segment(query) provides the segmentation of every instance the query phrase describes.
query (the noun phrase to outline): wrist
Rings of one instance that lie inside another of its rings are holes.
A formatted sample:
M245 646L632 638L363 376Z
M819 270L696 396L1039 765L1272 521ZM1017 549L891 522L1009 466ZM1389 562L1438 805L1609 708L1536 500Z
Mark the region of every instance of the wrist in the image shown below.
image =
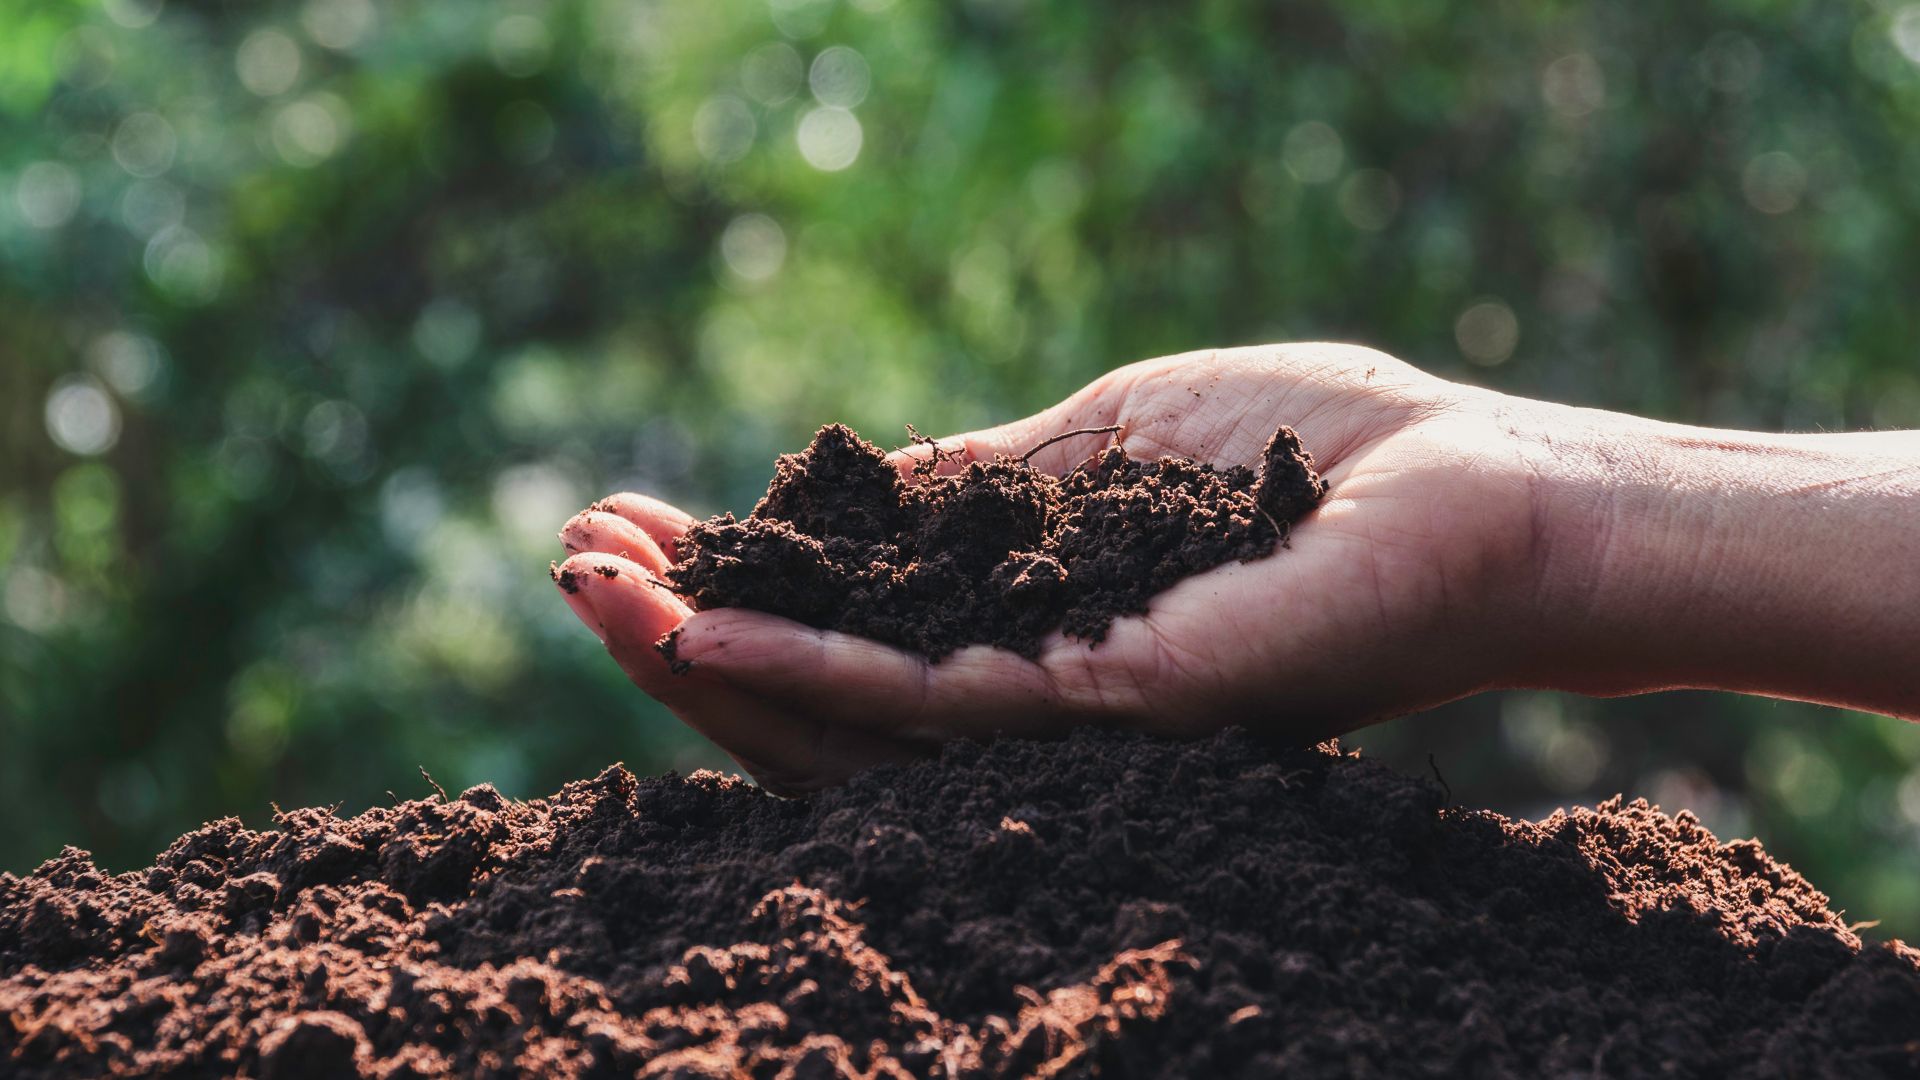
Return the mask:
M1920 443L1903 436L1782 436L1687 427L1591 410L1547 407L1518 430L1532 474L1536 547L1530 586L1534 599L1523 682L1610 696L1682 687L1735 690L1911 714L1915 708L1916 644L1920 639L1920 530L1908 522L1920 496Z

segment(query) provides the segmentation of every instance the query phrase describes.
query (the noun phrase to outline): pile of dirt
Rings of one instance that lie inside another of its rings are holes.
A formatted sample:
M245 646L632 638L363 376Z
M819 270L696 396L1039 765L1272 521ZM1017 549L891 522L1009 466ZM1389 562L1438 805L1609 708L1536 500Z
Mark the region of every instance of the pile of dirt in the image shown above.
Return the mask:
M809 801L782 801L717 773L641 780L616 767L547 799L513 803L487 787L344 818L321 808L281 814L269 831L220 820L180 839L150 869L111 877L71 849L24 879L0 874L0 1071L10 1075L442 1076L487 1074L807 1077L1013 1075L1455 1074L1912 1075L1920 1068L1920 951L1859 942L1811 885L1750 842L1721 844L1692 818L1616 801L1531 823L1442 806L1437 789L1336 750L1270 750L1239 731L1187 745L1090 731L1059 743L955 744L933 763L878 769Z
M768 492L743 522L728 514L694 526L679 544L682 558L666 578L695 608L747 607L913 649L935 659L969 643L992 643L1032 657L1053 628L1097 643L1117 616L1146 612L1149 598L1181 578L1227 563L1269 555L1294 522L1317 506L1327 487L1293 431L1282 426L1270 440L1258 472L1240 465L1221 470L1182 458L1132 459L1117 445L1091 456L1062 478L1033 469L1023 457L970 462L953 474L935 477L938 450L908 485L881 451L842 425L822 427L806 452L781 456ZM1063 434L1107 434L1108 428Z

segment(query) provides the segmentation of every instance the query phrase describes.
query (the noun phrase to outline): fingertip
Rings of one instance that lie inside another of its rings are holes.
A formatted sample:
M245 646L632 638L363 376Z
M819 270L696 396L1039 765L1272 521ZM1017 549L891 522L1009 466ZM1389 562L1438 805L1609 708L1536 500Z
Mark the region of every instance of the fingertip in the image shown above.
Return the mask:
M568 553L598 552L625 558L655 574L663 574L671 564L657 542L647 533L627 519L610 512L589 509L578 514L568 521L558 536Z
M608 496L593 503L586 512L612 514L624 519L650 537L660 549L669 563L678 559L677 548L678 540L698 520L686 512L657 498L630 492L623 492Z
M550 563L549 574L570 609L576 616L604 645L607 639L603 622L588 597L583 591L584 581L590 571L583 566L574 565L574 558L569 558L566 564Z
M642 653L654 654L653 645L691 612L669 589L642 566L621 557L600 552L583 552L554 567L553 578L572 609L624 663Z

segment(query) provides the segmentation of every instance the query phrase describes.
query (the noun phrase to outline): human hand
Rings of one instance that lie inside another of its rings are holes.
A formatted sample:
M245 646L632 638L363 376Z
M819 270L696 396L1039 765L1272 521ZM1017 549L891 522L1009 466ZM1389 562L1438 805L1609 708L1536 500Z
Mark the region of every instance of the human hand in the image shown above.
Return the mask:
M1920 497L1920 433L1769 435L1694 428L1522 399L1440 380L1371 349L1317 343L1199 352L1121 367L1037 416L940 441L943 472L998 454L1017 456L1059 432L1119 424L1125 448L1138 458L1175 454L1218 465L1255 464L1276 425L1292 425L1331 486L1325 501L1293 530L1289 551L1196 574L1152 598L1147 615L1118 619L1099 646L1053 634L1034 660L979 645L935 663L881 644L738 608L694 613L658 581L692 518L651 498L619 495L571 521L562 535L572 555L558 574L569 601L638 685L719 744L771 789L795 793L831 784L870 764L914 757L954 737L1049 736L1088 722L1184 736L1235 723L1303 743L1487 689L1526 686L1612 695L1691 686L1766 694L1920 717L1920 530L1911 525ZM1031 462L1062 474L1093 449L1083 437L1045 447ZM686 673L675 676L653 644L675 628ZM922 444L894 455L904 475L931 450Z
M983 646L965 648L936 664L884 645L740 608L694 613L659 582L691 517L654 499L617 495L571 521L561 536L572 554L559 573L568 601L638 685L714 740L771 789L799 792L832 783L871 763L912 757L952 737L1056 734L1083 722L1186 735L1254 720L1285 739L1313 740L1499 683L1497 636L1534 542L1526 471L1502 423L1509 400L1435 379L1380 353L1351 346L1299 345L1195 353L1131 365L1105 375L1060 404L1019 422L939 441L945 472L997 454L1020 455L1049 436L1077 428L1120 425L1123 445L1137 458L1176 454L1218 465L1255 464L1278 423L1294 426L1332 488L1319 510L1295 527L1288 552L1195 575L1155 597L1146 616L1120 619L1098 647L1054 633L1035 660ZM1097 446L1084 437L1048 446L1031 459L1036 468L1063 474ZM676 628L684 674L671 673L654 642ZM904 473L931 449L923 445L895 454Z

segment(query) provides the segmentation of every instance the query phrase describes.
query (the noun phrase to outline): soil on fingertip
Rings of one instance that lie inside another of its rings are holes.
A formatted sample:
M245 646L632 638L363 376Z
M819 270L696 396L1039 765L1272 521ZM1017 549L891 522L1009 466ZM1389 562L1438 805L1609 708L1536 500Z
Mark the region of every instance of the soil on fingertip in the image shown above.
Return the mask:
M11 1077L692 1077L1729 1076L1912 1076L1920 1073L1920 953L1897 943L1863 945L1813 886L1751 842L1722 843L1692 818L1617 799L1532 822L1445 806L1438 788L1338 751L1269 748L1238 730L1192 744L1086 730L1061 743L954 744L929 763L877 769L809 800L783 800L718 773L640 779L617 766L546 798L518 803L487 787L347 815L296 809L262 831L220 820L178 839L149 868L113 876L72 848L23 878L0 873L0 1075Z
M1117 445L1091 455L1062 478L1034 469L1022 457L975 461L948 475L934 475L934 457L907 483L881 450L842 425L828 425L803 453L782 456L765 496L743 521L726 514L691 527L665 580L697 609L745 606L814 626L869 637L938 659L962 646L982 642L1033 657L1053 629L1097 644L1117 617L1146 612L1150 598L1182 578L1231 562L1267 557L1328 489L1293 430L1282 426L1271 438L1258 471L1241 465L1221 469L1182 458L1135 459ZM1109 428L1070 434L1109 434Z

